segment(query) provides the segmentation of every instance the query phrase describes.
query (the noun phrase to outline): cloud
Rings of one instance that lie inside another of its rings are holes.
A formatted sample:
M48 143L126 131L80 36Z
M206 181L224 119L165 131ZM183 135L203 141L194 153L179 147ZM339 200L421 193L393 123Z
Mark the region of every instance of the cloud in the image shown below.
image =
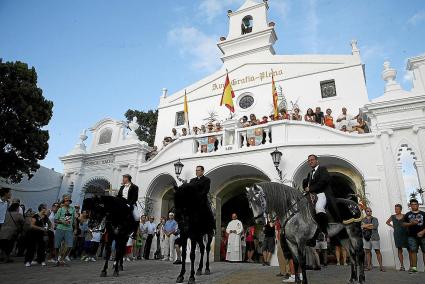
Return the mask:
M201 14L208 22L212 22L217 16L225 14L229 7L233 5L234 4L240 4L240 5L245 1L241 0L202 0L198 8Z
M365 61L373 59L373 58L383 60L381 59L385 59L389 57L389 55L388 51L385 50L384 46L380 45L366 45L361 47L361 52L363 60Z
M290 4L289 2L285 0L286 1L280 0L282 1L272 1L268 4L270 5L270 9L274 11L280 16L283 21L286 21L290 10Z
M412 25L416 25L421 22L424 21L425 21L425 10L421 10L412 16L408 19L408 24Z
M167 36L169 43L177 46L180 55L190 60L192 67L198 70L202 70L208 72L216 70L220 65L220 55L219 50L216 44L218 37L216 36L208 36L201 31L194 27L181 27L170 30Z
M410 83L413 81L413 72L409 70L406 70L403 76L403 82Z
M306 33L308 34L307 39L309 47L310 45L311 50L313 53L317 53L319 44L318 33L319 19L317 15L317 0L309 0L308 3L308 10L306 20Z

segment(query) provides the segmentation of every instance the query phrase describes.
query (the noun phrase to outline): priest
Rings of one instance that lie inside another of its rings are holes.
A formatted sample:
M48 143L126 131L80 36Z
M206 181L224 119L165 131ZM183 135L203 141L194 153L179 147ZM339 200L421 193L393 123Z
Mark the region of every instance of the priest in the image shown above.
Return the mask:
M226 229L226 233L228 234L228 238L226 258L227 261L234 262L242 261L241 235L243 230L243 226L241 222L237 218L237 217L236 213L232 213L232 221L230 221Z

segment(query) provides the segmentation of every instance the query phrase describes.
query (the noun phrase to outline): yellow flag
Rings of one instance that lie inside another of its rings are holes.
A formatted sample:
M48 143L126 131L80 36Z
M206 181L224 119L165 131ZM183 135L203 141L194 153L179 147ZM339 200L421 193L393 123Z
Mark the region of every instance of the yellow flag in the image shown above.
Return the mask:
M279 115L278 108L278 96L274 80L273 71L272 74L272 92L273 104L274 114L274 118L277 119Z
M185 124L187 128L187 130L189 134L191 133L190 128L189 122L188 109L188 105L186 91L185 89L184 102L184 112Z
M227 74L224 88L220 104L221 107L223 104L232 112L236 111L234 109L233 99L235 96L231 86L228 74Z

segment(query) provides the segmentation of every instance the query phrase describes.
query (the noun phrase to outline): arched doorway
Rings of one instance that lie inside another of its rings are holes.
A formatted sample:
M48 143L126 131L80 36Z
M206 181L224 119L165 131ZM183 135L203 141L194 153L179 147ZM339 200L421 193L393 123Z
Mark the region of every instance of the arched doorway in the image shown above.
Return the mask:
M214 250L214 258L216 261L220 260L220 248L222 233L222 228L226 227L231 218L231 213L236 213L244 225L247 225L251 221L253 216L246 197L246 188L258 182L266 181L270 181L270 178L261 170L251 165L236 163L232 163L218 167L207 172L205 175L211 179L211 183L210 192L211 194L216 217L216 232Z
M327 156L318 156L319 164L326 167L331 177L332 185L332 189L336 197L341 198L348 198L353 199L354 195L358 194L364 198L364 178L357 168L347 161L339 157ZM303 179L307 176L311 169L306 160L297 168L292 180L295 187L301 187Z
M89 198L96 196L112 195L111 185L109 181L105 178L99 177L90 180L83 186L84 196L83 200L84 199Z
M174 185L177 185L176 181L171 174L167 173L162 173L155 177L149 186L146 195L146 199L152 200L153 204L153 212L160 212L160 216L167 216L169 211L174 207L173 194L173 189Z

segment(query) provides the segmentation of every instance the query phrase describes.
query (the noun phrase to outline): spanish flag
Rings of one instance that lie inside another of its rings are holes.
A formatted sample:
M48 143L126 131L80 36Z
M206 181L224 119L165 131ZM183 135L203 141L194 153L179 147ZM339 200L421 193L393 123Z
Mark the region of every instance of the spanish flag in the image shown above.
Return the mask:
M220 105L221 107L223 104L231 111L229 112L233 112L235 111L234 108L233 99L235 96L231 86L228 74L226 76L225 86L224 84L224 89L221 100Z
M186 90L185 89L184 102L184 113L185 123L187 127L188 132L190 135L189 115L188 117L188 106Z
M277 119L279 115L278 106L278 96L274 80L273 71L272 72L272 94L273 102L274 118Z

